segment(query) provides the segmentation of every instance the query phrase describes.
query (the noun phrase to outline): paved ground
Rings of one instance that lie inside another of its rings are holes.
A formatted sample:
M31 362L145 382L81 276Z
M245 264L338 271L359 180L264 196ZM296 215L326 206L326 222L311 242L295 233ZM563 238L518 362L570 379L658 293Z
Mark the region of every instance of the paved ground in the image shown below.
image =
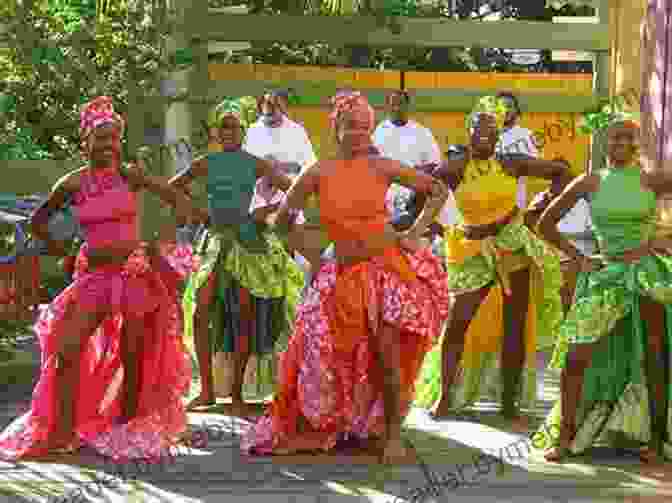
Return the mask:
M496 428L484 406L482 416L491 427L468 420L433 423L421 410L414 411L409 419L407 433L424 464L387 468L350 457L247 459L241 457L238 449L240 433L246 426L245 422L217 414L193 414L190 421L194 426L209 424L209 444L202 448L179 452L174 463L148 473L146 467L137 467L126 475L92 455L13 464L0 463L0 502L151 502L332 503L366 501L388 503L404 501L474 503L502 502L531 503L672 502L672 471L668 468L644 468L633 455L610 450L595 450L591 459L577 458L573 463L560 466L546 464L522 446L520 460L489 466L481 464L481 476L474 465L474 458L484 451L492 452L524 437ZM0 427L27 408L31 385L0 391ZM446 488L443 496L419 491L428 485L428 476L444 480L461 480L459 489ZM546 374L544 393L548 406L557 393L557 378ZM410 492L417 488L414 500Z

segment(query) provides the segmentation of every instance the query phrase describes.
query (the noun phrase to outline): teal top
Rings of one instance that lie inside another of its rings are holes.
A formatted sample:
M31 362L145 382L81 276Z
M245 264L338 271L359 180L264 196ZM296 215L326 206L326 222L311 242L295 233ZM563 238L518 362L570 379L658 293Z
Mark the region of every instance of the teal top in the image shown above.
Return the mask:
M249 211L256 185L256 158L244 151L208 153L207 197L212 229L227 241L233 238L250 251L262 253L266 250L265 242L261 236L262 230L254 220Z
M642 243L653 237L656 227L656 197L654 193L642 186L640 168L636 166L605 170L600 171L601 183L598 191L594 194L591 205L591 214L596 236L602 253L606 256L615 256L639 247Z

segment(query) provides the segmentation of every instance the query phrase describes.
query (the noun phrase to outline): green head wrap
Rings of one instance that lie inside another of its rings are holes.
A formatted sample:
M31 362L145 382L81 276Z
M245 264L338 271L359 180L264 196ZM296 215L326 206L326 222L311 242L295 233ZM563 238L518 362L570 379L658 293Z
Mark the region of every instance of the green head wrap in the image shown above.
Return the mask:
M237 99L231 98L226 98L211 110L208 116L208 127L220 127L225 117L230 116L235 117L240 123L245 133L249 127L256 119L256 98L249 96L245 96Z

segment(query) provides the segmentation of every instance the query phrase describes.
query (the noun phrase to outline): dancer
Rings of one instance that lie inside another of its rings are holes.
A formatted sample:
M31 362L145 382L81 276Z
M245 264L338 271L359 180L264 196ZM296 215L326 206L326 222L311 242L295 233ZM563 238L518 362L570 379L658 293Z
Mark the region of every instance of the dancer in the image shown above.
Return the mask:
M84 444L116 460L160 458L186 429L186 415L181 400L188 389L191 371L188 355L183 347L175 299L156 270L158 250L140 244L137 202L138 192L146 187L185 215L188 203L159 179L144 173L141 162L131 168L122 169L120 161L124 122L114 110L111 98L101 95L82 108L80 130L83 152L89 161L89 165L70 173L58 182L46 202L33 214L32 227L35 236L47 243L51 254L65 256L63 244L50 238L48 218L71 198L86 241L82 248L74 281L39 317L35 326L42 350L42 367L29 411L9 425L0 436L0 457L10 459L42 456L52 452L73 452Z
M291 209L299 210L316 195L322 223L335 246L337 259L323 262L300 306L288 350L280 356L280 377L278 391L265 416L247 433L241 445L243 452L262 454L285 454L293 452L330 450L346 435L361 439L383 439L383 458L388 462L406 454L400 438L402 421L412 401L415 378L426 352L434 343L447 316L448 296L445 275L438 260L427 247L413 252L401 250L400 239L410 248L424 232L445 202L448 193L443 184L396 161L369 156L375 112L360 93L340 93L333 101L332 124L340 150L339 158L319 162L303 174L291 189L275 223L281 228L287 223ZM416 224L407 234L397 235L388 224L385 197L389 186L394 180L421 192L429 192L433 195Z
M251 218L235 232L238 237L232 238L229 231L217 225L213 214L213 222L200 247L200 269L191 276L184 299L184 306L187 341L193 339L201 376L201 393L189 404L189 408L215 404L212 359L216 353L226 353L233 367L232 402L234 415L243 416L253 414L253 409L244 402L242 394L245 371L252 353L259 358L257 381L258 387L273 386L274 379L270 360L274 351L284 347L294 318L294 311L303 283L303 276L274 233L264 228L267 217L279 207L258 193L263 183L287 191L292 180L283 173L282 165L257 158L241 149L255 98L248 97L237 100L227 99L215 108L209 121L211 137L218 140L223 154L211 154L193 163L191 169L173 179L170 184L188 190L187 185L197 178L207 177L209 203L213 213L219 207L235 208L250 207ZM246 182L255 184L247 188ZM209 329L212 320L212 335Z
M386 96L386 107L389 117L383 121L376 127L373 137L373 143L379 154L383 156L400 162L409 167L430 164L438 164L441 160L441 151L432 133L429 129L409 118L410 95L407 91L395 90ZM397 229L409 228L423 205L424 201L413 198L413 192L409 189L398 184L393 184L387 196L387 206Z
M609 168L580 176L552 203L541 217L539 228L544 237L581 266L574 302L560 332L551 364L552 368L561 368L561 397L546 420L547 428L554 424L560 433L545 456L548 461L561 461L568 455L582 452L599 439L606 439L608 433L620 432L628 438L647 445L641 451L641 460L653 462L672 452L669 419L669 350L672 337L670 318L672 299L672 259L663 251L670 243L657 238L655 221L657 198L672 191L672 182L641 170L639 153L640 125L627 116L614 116L606 129ZM556 228L560 215L584 194L592 194L592 216L602 259L583 256Z
M517 177L534 176L567 183L571 177L563 163L532 159L499 162L493 158L506 107L496 98L487 97L480 100L474 112L469 117L470 142L466 159L445 161L435 174L448 183L453 192L465 224L447 230L445 235L449 289L457 295L441 347L431 352L424 366L418 392L418 403L426 407L433 403L432 415L439 419L472 405L484 393L499 395L503 415L509 419L524 421L519 409L533 406L536 399L536 349L551 345L562 314L560 298L561 275L559 259L553 251L526 227L516 201ZM487 371L496 370L499 351L501 354L501 375Z

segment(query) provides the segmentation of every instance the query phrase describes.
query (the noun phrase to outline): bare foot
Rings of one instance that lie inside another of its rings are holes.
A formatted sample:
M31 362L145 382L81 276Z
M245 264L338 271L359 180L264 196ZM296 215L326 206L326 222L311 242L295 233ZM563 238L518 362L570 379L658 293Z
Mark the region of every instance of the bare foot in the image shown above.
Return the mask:
M662 464L665 462L664 458L660 455L654 447L647 446L640 449L639 454L640 461L645 464L652 465L657 465Z
M576 435L576 428L564 428L562 428L556 445L547 451L544 455L544 457L547 462L560 463L571 453L570 448L574 438Z
M234 401L231 405L231 413L233 416L243 418L253 416L259 416L260 414L259 406L255 404L251 404L244 402Z
M200 393L196 398L189 402L186 408L189 411L199 408L204 407L216 405L216 401L213 394L208 394Z
M49 454L62 455L68 455L76 452L81 448L81 443L78 437L72 433L70 434L54 434L48 438L38 442L31 447L30 451L26 456L26 458L35 457L42 457Z
M445 419L454 415L454 411L451 410L449 401L442 398L440 398L433 406L430 411L430 415L432 419L437 420Z
M387 441L384 447L381 460L382 464L387 464L389 465L398 463L404 461L408 458L408 450L401 439L392 439Z

